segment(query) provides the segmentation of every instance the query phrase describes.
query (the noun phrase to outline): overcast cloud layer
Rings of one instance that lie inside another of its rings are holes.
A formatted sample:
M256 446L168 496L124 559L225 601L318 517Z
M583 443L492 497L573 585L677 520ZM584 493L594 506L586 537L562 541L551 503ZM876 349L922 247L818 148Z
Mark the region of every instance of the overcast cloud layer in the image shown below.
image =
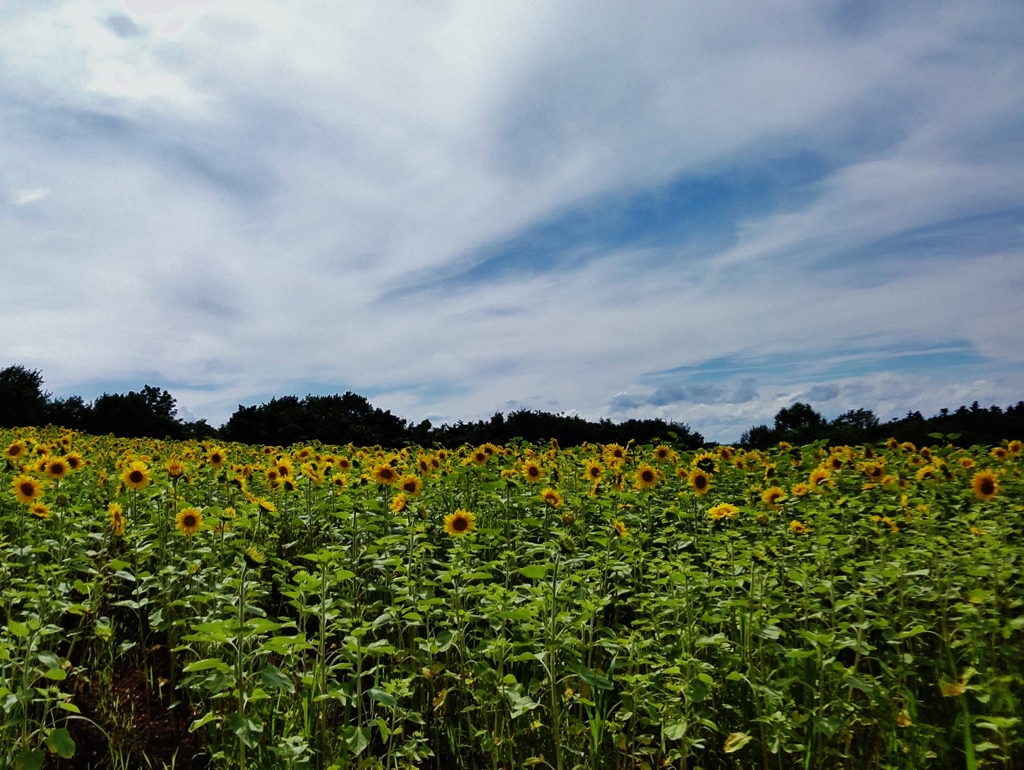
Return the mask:
M404 417L441 423L525 407L618 419L658 416L683 422L723 442L799 399L829 416L863 406L884 418L973 402L1007 405L1024 398L1024 5L1018 2L781 1L752 4L537 2L292 2L264 0L9 0L0 6L0 363L39 368L55 395L125 392L147 383L170 389L184 414L221 424L238 406L288 394L356 392Z

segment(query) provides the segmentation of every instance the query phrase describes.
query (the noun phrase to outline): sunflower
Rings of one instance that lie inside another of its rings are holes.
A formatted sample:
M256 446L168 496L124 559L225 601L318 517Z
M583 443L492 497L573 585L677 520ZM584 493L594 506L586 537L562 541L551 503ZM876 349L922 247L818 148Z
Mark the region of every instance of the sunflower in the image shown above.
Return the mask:
M373 479L379 484L393 485L397 483L399 479L399 475L396 469L389 464L380 464L375 466L372 472Z
M69 472L70 468L67 462L64 458L55 458L48 461L46 466L45 471L50 478L56 480L62 479Z
M791 492L794 496L798 497L802 497L807 495L810 491L810 487L807 483L799 482L791 487Z
M275 470L281 479L290 477L294 474L294 470L292 462L289 458L282 456L276 460L273 470Z
M350 459L344 456L338 456L335 461L335 466L339 471L343 472L347 472L351 470L352 464Z
M483 448L477 448L471 455L471 459L472 463L479 466L486 464L490 456Z
M296 479L291 478L287 478L283 480L282 485L285 491L291 492L295 492L299 489L299 485Z
M42 485L38 480L26 475L20 475L13 480L12 485L13 492L18 501L24 504L29 505L42 495Z
M792 533L797 534L803 534L809 531L809 527L801 522L796 520L790 521L790 529Z
M827 468L823 466L818 466L811 471L808 482L809 486L813 489L819 489L831 485L831 471Z
M34 516L41 519L46 519L50 517L50 511L49 506L41 502L34 502L29 507L29 512Z
M932 465L925 465L918 470L915 477L917 481L934 480L937 478L937 473L936 468Z
M589 460L584 465L584 478L596 484L602 477L604 468L597 460Z
M180 510L176 517L176 528L184 534L190 536L200 531L203 523L203 516L199 509L191 507Z
M125 532L125 520L123 516L123 510L121 505L116 502L111 502L108 506L107 512L109 517L110 525L114 535L119 536L123 536Z
M626 450L619 444L614 443L604 446L604 455L609 466L619 466L624 462L626 455Z
M740 510L737 506L727 503L721 503L708 510L707 514L712 520L716 521L725 518L733 519Z
M138 491L144 489L149 483L149 476L147 467L142 461L132 461L124 470L121 477L122 482L130 489Z
M1020 440L1010 440L1007 445L1007 449L1008 453L1014 455L1019 454L1024 446Z
M974 474L972 481L972 489L976 497L982 500L988 501L994 499L999 491L999 487L998 480L995 474L987 470L983 470Z
M965 469L970 469L975 467L976 463L974 459L970 457L964 456L959 459L958 462L961 467Z
M625 538L628 534L628 530L623 522L617 519L613 519L612 522L614 531L617 536L621 538Z
M641 463L638 468L636 474L638 488L643 489L653 488L658 483L661 478L660 472L651 466L645 463Z
M226 453L222 448L216 447L207 452L207 463L217 469L219 469L226 463Z
M7 447L4 452L4 457L13 464L16 460L24 455L26 451L26 443L22 440L16 440Z
M772 486L765 490L761 496L761 500L766 506L772 510L779 510L779 503L783 501L786 497L785 491L781 488L776 486Z
M654 449L653 454L655 460L659 462L665 462L672 459L672 451L667 445L659 445Z
M265 564L266 560L266 557L264 553L254 545L248 545L244 552L244 557L247 564L250 568L258 568Z
M688 483L696 495L702 495L708 492L710 488L710 482L711 478L709 474L700 468L696 468L689 474Z
M529 460L523 465L522 474L528 481L536 483L540 481L543 475L539 464L533 460Z
M717 464L718 456L708 451L703 451L696 454L691 463L692 467L701 471L705 474L713 474L717 469Z
M304 462L300 468L302 475L314 483L318 484L323 481L323 472L315 462Z
M409 474L401 478L399 485L402 491L407 495L418 496L422 490L422 482L420 478L413 474Z
M475 515L468 511L462 509L458 509L453 513L446 515L444 521L444 528L447 534L454 536L466 534L473 531L475 527Z
M185 472L185 466L183 462L177 459L171 459L165 463L165 469L171 478L180 478Z
M390 504L390 510L397 513L402 511L406 508L408 501L405 492L399 492L392 500Z
M273 502L268 500L264 498L256 498L255 502L260 509L265 512L272 513L277 511L277 507Z
M562 501L561 495L558 491L551 488L546 488L541 491L541 496L546 504L553 508L557 508L561 505Z
M716 451L720 460L727 463L733 459L735 452L734 448L729 446L718 446Z
M777 447L778 451L781 453L789 452L793 448L791 443L784 441L779 441Z
M869 478L876 480L881 479L885 474L883 464L878 462L870 462L863 464L862 469L863 473Z
M997 460L1002 461L1006 459L1008 455L1007 449L1003 447L994 447L990 453L993 458Z

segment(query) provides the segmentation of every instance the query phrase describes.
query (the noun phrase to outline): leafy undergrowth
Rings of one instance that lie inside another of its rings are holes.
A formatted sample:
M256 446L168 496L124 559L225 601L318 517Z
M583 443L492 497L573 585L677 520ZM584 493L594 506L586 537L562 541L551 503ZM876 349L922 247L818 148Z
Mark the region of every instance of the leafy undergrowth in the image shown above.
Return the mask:
M1021 442L961 450L936 435L936 446L889 445L682 452L666 445L560 447L519 444L459 448L258 447L123 439L28 429L0 432L0 583L4 615L0 629L0 768L654 768L1010 768L1024 766L1024 598Z

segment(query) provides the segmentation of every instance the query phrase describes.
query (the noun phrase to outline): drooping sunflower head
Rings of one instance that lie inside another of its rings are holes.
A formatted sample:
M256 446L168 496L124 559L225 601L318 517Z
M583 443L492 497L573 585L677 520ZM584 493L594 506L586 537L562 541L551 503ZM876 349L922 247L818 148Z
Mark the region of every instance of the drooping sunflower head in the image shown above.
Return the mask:
M445 516L444 523L444 528L447 534L451 536L458 536L470 533L475 529L475 515L471 512L461 509L457 509L456 511Z
M660 472L646 463L641 463L637 469L636 474L636 479L637 487L641 489L648 489L653 487L658 483L661 478Z
M148 485L150 479L147 466L142 461L131 461L124 470L121 477L122 482L130 489L137 491L143 489Z
M20 475L12 481L12 490L16 498L20 502L27 505L32 504L37 498L41 497L43 491L41 483L33 477L26 475Z
M551 488L546 488L541 491L541 496L545 503L551 507L556 508L560 507L562 500L560 493L556 490Z
M790 521L790 529L792 533L797 534L803 534L807 532L809 528L801 522L796 520Z
M397 513L403 511L407 507L408 499L405 492L399 492L392 500L390 504L390 510Z
M612 523L613 525L613 529L617 537L624 538L628 535L628 531L626 525L621 521L617 519L613 519Z
M266 563L266 557L264 553L254 545L249 545L244 552L244 557L248 566L255 569L260 567Z
M114 535L119 536L123 536L125 532L125 519L124 521L122 506L116 502L110 502L107 510L111 529Z
M706 494L710 488L711 476L706 472L700 468L696 468L689 473L688 483L695 494L700 495Z
M809 484L802 482L797 482L791 489L791 493L797 497L804 497L811 491Z
M916 476L917 481L932 481L936 479L938 475L935 467L929 464L922 467L917 471Z
M997 495L999 491L999 486L998 479L995 474L987 470L983 470L974 474L972 481L972 489L976 497L981 500L988 501L994 499Z
M29 512L37 518L46 519L50 517L50 511L49 506L41 502L34 502L29 507Z
M203 523L203 516L199 509L192 507L180 510L176 517L176 528L184 534L190 536L200 531Z

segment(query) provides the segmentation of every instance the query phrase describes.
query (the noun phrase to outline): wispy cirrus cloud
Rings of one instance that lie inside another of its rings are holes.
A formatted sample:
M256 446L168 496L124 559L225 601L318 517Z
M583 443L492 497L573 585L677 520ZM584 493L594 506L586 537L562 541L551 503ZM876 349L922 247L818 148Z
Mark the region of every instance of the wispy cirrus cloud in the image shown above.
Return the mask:
M476 419L502 408L557 408L591 416L658 416L687 421L713 438L729 439L797 397L825 408L936 409L959 400L1017 401L1022 360L1020 291L1024 284L1024 154L1018 141L1024 113L1024 12L1018 3L777 3L737 10L653 3L642 17L616 4L522 2L498 7L467 2L319 5L274 3L69 0L44 4L13 2L0 7L0 86L7 201L0 211L5 276L21 289L0 311L0 358L41 368L57 394L158 382L171 388L185 409L218 424L238 405L280 394L354 389L410 419ZM74 331L65 335L24 336L42 324Z

